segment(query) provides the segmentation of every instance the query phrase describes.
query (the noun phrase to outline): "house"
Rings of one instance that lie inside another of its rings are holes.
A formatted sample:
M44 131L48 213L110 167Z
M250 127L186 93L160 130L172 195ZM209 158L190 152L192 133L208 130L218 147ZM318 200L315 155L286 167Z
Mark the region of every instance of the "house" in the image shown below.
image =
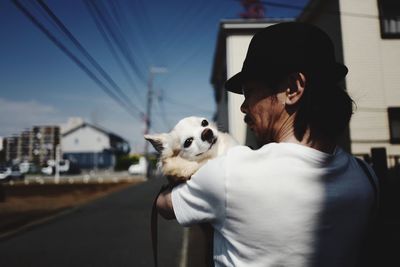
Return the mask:
M252 37L258 30L279 22L290 21L290 19L261 19L253 20L236 19L232 20L222 20L220 24L215 53L211 78L211 82L213 86L217 110L214 117L221 130L229 132L239 143L250 145L254 147L257 145L251 131L248 130L243 120L244 116L240 111L240 106L244 99L242 95L234 94L225 90L224 83L227 79L234 75L241 70L243 62L245 58L248 46Z
M103 168L113 168L115 165L117 156L128 154L130 150L130 146L128 142L121 137L98 126L85 122L82 120L76 124L76 120L73 127L69 127L71 124L63 125L62 131L61 148L63 154L63 158L67 159L76 164L82 169Z
M400 154L400 9L400 0L310 0L303 12L298 18L299 21L310 23L318 26L327 32L335 42L338 58L350 69L345 81L345 87L356 103L357 108L350 124L349 135L351 143L351 153L356 154L368 154L372 147L385 147L390 158Z

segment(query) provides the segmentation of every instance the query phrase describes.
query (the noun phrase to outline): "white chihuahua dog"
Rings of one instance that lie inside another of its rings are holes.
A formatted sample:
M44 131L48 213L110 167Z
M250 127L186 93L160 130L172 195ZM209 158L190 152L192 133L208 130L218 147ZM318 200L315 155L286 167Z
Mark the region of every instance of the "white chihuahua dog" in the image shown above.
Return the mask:
M237 145L237 143L229 134L225 133L219 132L215 124L210 122L206 119L192 116L183 119L179 121L172 131L165 133L149 135L144 135L145 139L149 141L160 154L160 159L159 163L163 174L169 178L171 182L183 182L187 180L209 159L225 154L230 147Z

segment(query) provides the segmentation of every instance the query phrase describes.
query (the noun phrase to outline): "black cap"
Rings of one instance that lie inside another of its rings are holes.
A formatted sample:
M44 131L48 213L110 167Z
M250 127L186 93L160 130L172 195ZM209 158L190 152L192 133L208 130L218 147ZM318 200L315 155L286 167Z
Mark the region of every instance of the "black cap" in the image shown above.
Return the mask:
M268 81L274 78L275 75L297 71L302 71L317 74L333 81L337 81L343 79L346 75L348 71L346 66L336 61L335 56L333 42L326 33L317 27L312 25L298 22L286 22L273 25L265 28L256 33L253 37L248 48L247 54L241 71L226 81L225 88L229 91L240 94L242 93L242 84L248 80L253 79L264 81Z

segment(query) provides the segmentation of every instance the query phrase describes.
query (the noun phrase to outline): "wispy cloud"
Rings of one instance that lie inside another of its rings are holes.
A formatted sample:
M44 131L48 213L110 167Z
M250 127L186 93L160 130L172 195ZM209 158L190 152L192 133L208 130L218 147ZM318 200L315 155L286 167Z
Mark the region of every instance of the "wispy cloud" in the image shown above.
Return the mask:
M16 101L3 98L0 98L0 136L8 136L20 132L24 129L32 127L33 125L58 124L66 119L55 107L47 104L40 103L34 100L26 101Z

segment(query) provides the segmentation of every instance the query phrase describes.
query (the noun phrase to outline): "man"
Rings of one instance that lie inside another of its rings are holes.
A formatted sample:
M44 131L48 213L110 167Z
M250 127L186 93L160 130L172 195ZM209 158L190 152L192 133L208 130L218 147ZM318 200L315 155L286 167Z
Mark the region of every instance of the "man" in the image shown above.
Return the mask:
M160 195L157 202L159 212L166 218L176 218L181 225L189 225L204 222L210 222L214 229L214 261L216 266L355 266L359 260L359 255L374 204L373 190L367 176L354 158L336 145L337 140L347 126L352 114L352 100L338 84L347 75L347 68L335 60L333 43L322 30L310 25L292 22L273 25L258 32L252 39L241 71L226 82L226 89L235 93L243 93L245 98L240 110L245 114L245 121L263 145L260 149L254 150L241 146L231 149L226 156L211 160L192 177L190 181Z

